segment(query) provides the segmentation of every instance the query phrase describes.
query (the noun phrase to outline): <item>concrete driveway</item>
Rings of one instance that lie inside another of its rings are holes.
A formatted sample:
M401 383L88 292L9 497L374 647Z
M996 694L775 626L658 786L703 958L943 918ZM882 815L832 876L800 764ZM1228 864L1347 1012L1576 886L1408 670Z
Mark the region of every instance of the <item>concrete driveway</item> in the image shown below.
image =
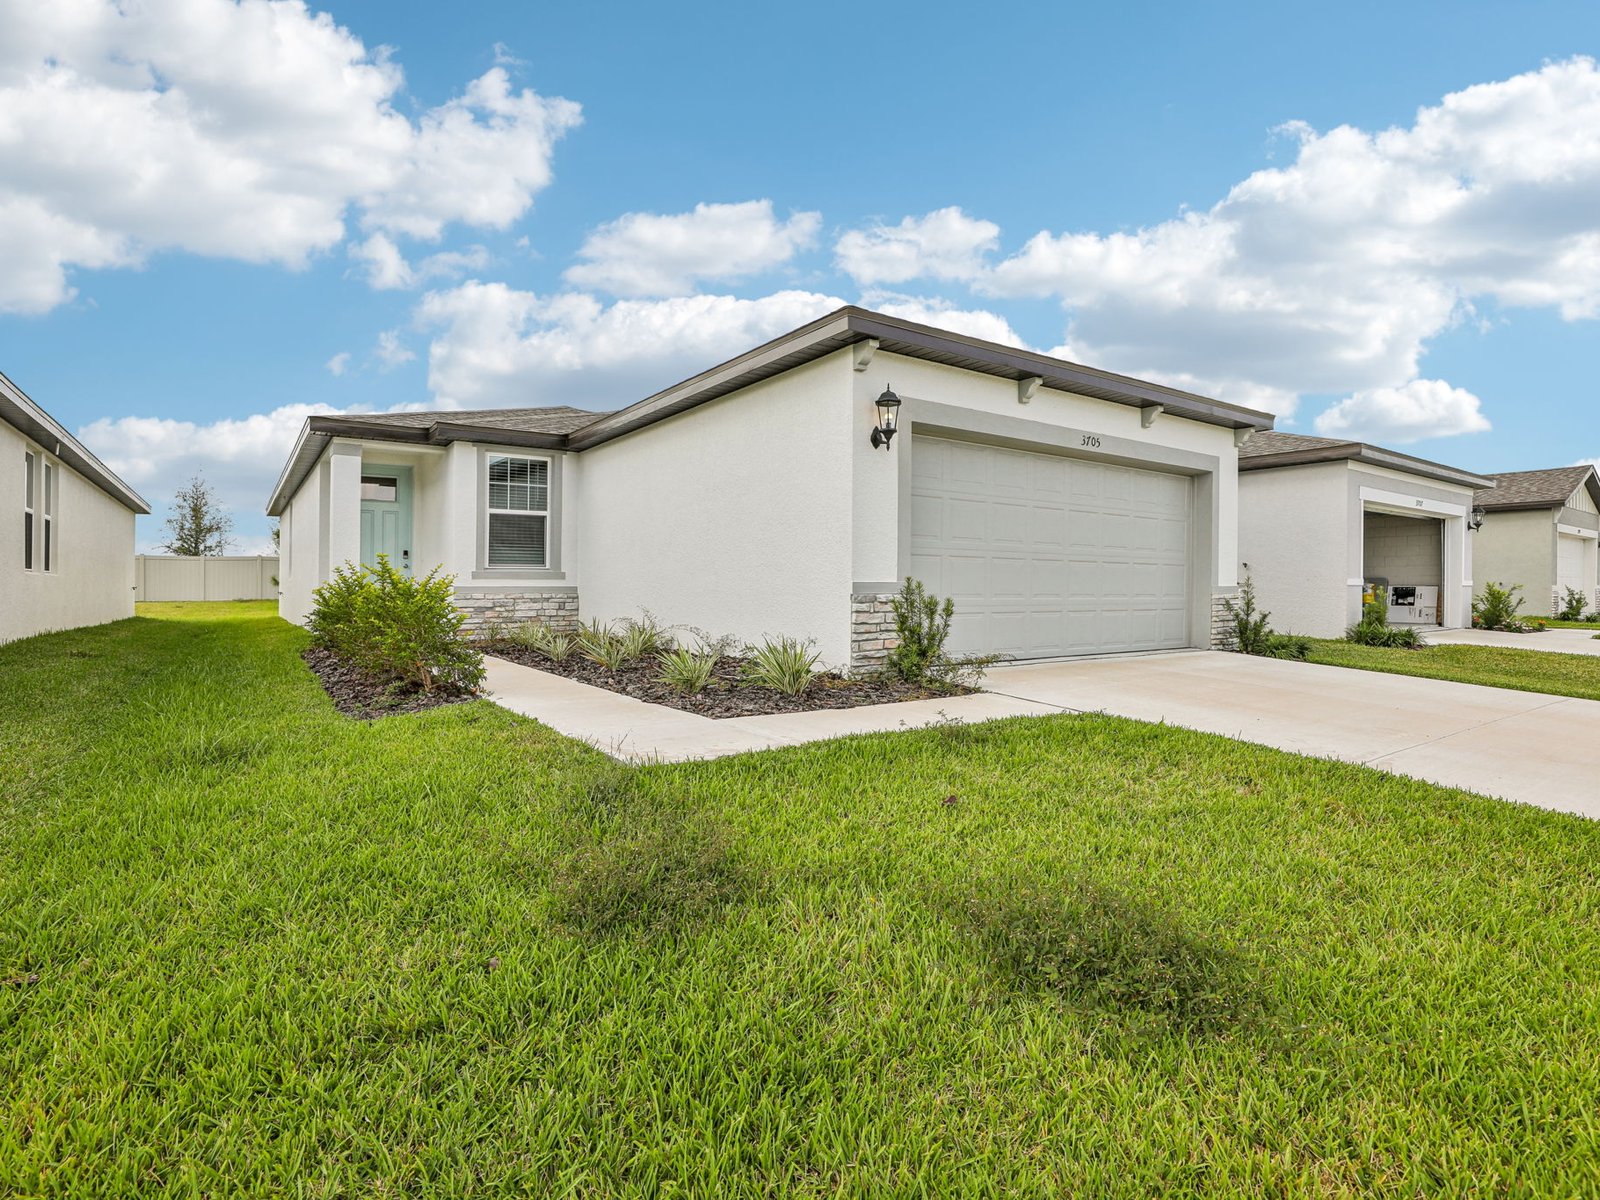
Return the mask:
M1600 658L1600 640L1595 640L1596 630L1551 629L1541 633L1518 634L1483 630L1462 629L1431 631L1424 635L1424 640L1430 644L1461 644L1596 656Z
M1197 651L1088 661L1012 665L993 669L984 684L992 692L1062 709L1105 712L1147 721L1160 721L1310 755L1350 761L1467 790L1600 818L1600 702L1359 670L1212 652Z

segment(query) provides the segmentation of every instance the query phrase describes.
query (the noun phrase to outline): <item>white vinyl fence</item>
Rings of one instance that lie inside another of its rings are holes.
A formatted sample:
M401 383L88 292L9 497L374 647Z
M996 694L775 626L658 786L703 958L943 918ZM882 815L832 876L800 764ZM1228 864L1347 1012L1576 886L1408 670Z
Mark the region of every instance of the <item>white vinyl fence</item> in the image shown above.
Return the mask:
M137 555L135 561L135 594L138 601L193 601L277 599L279 559L275 556L232 556L198 557L155 555Z

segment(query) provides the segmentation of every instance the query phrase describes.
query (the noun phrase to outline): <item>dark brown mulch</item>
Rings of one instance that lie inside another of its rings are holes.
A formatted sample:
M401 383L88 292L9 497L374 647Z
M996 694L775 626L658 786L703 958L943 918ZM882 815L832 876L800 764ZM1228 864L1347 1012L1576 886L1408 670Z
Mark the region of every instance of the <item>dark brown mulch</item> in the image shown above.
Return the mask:
M412 685L396 684L361 670L327 649L312 647L303 651L302 657L327 692L340 713L358 719L367 720L386 716L420 712L437 707L478 699L474 694L440 690L428 693Z
M741 678L745 659L733 656L720 657L707 688L697 695L683 695L657 679L658 665L652 656L612 670L575 654L560 664L518 642L497 641L484 644L485 652L507 660L646 701L713 718L727 718L844 708L964 695L974 690L966 687L929 688L880 677L850 679L831 672L818 674L801 694L790 696L769 688L742 685Z

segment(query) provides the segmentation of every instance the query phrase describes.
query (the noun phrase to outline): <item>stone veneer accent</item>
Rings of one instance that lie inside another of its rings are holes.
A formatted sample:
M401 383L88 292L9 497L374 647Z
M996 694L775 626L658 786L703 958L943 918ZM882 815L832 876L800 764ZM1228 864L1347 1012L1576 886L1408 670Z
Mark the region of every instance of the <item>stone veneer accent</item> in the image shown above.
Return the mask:
M888 650L896 644L894 615L891 601L897 593L855 593L851 595L851 648L849 668L852 674L870 674L884 667Z
M1229 650L1233 648L1234 634L1234 619L1226 606L1228 601L1236 599L1233 593L1219 593L1213 595L1212 602L1210 648L1220 650Z
M579 599L576 589L550 589L464 588L458 587L455 592L455 604L466 616L465 628L472 632L480 632L487 626L498 623L508 625L537 620L559 630L571 631L577 628L579 621L578 609Z

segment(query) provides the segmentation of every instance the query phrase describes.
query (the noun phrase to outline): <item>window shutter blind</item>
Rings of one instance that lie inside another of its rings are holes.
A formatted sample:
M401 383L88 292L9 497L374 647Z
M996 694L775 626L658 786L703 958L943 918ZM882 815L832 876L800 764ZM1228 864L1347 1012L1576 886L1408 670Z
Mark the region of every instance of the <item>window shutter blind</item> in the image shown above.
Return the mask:
M546 517L542 515L511 513L490 513L489 518L487 564L492 567L504 566L543 567L546 562Z

